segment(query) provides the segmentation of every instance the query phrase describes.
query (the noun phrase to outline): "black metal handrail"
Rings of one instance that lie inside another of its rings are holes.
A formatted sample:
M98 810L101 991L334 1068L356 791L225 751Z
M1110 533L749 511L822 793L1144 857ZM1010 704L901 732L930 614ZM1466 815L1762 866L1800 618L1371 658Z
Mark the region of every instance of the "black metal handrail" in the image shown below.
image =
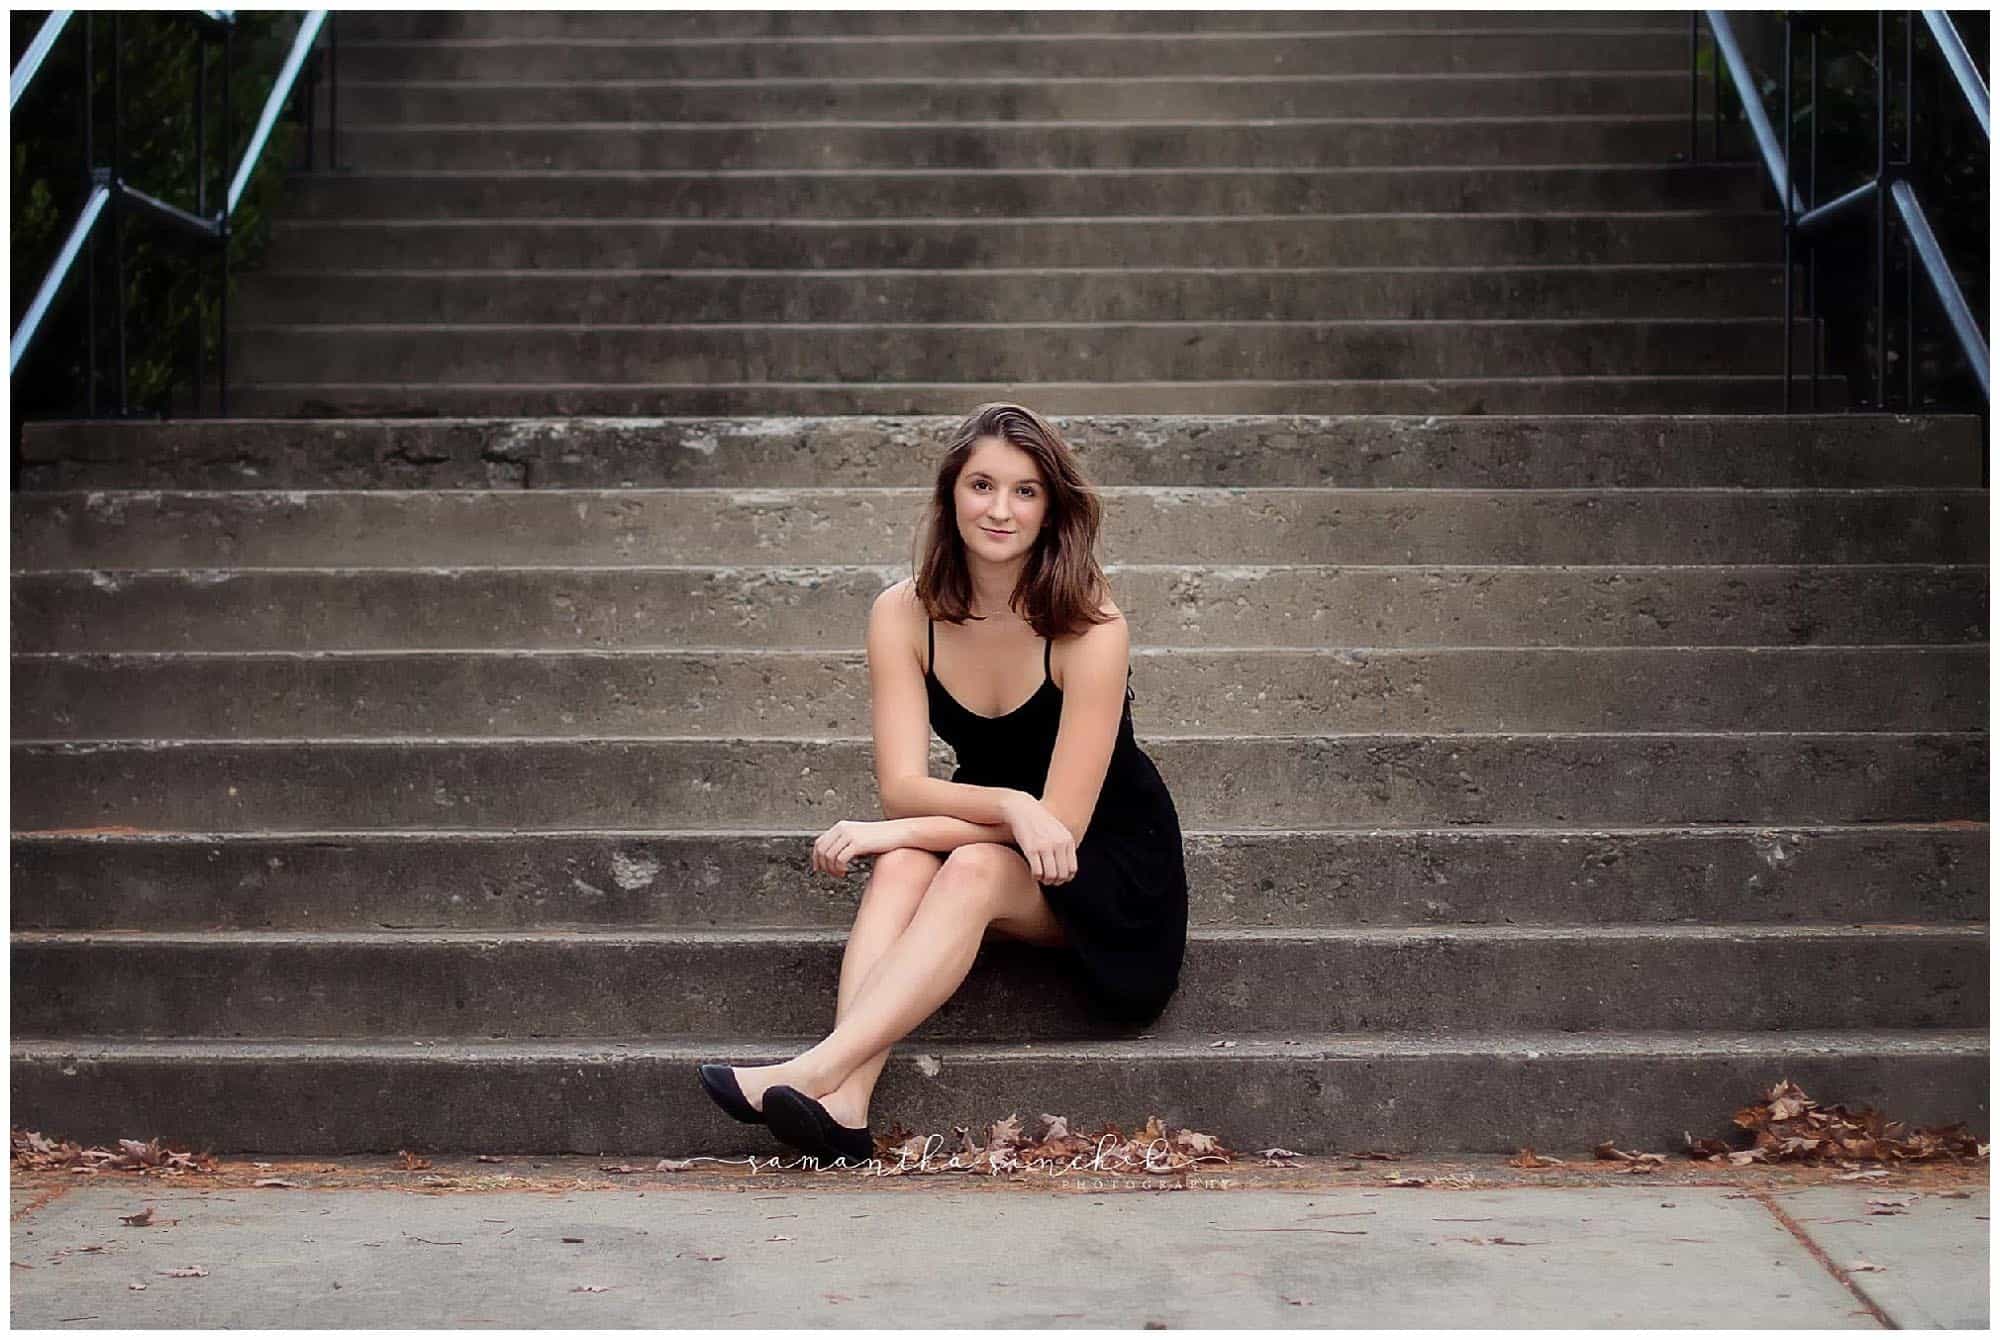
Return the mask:
M1876 409L1888 407L1888 369L1886 279L1888 211L1892 205L1904 231L1906 256L1913 253L1990 408L1988 345L1935 236L1909 176L1914 156L1914 136L1906 132L1905 157L1893 160L1888 154L1886 14L1876 12L1875 75L1876 164L1873 178L1830 201L1816 205L1818 30L1811 27L1810 145L1804 197L1797 188L1791 137L1795 117L1792 73L1794 29L1811 16L1784 11L1783 143L1772 127L1728 15L1722 11L1696 11L1690 22L1691 75L1696 70L1700 27L1705 21L1718 59L1716 88L1725 69L1780 204L1784 255L1783 410L1793 408L1793 270L1795 245L1803 241L1815 261L1814 245L1831 225L1873 205ZM1922 11L1923 19L1967 104L1990 143L1988 93L1954 26L1944 11ZM1916 408L1915 303L1905 301L1905 365L1909 407ZM1905 96L1913 89L1914 27L1905 11ZM1807 322L1818 322L1816 266L1808 269ZM1820 347L1814 340L1810 407L1819 408ZM1690 161L1698 156L1697 102L1690 102ZM1720 115L1714 123L1716 156L1720 156Z
M218 251L221 259L217 385L218 414L227 414L227 329L230 221L255 172L274 127L323 31L326 35L332 81L337 88L337 40L332 10L307 10L218 208L209 211L203 93L197 92L195 109L197 209L184 210L132 185L123 174L116 147L119 110L117 68L114 72L112 164L87 163L91 187L78 217L11 338L10 375L17 370L95 230L108 216L119 277L117 284L119 413L130 413L126 369L125 299L120 231L123 214L133 212ZM44 24L12 75L12 100L17 103L75 11L55 11ZM223 46L221 93L224 124L229 124L230 48L235 25L234 10L183 11ZM86 159L91 157L90 90L94 87L92 46L86 20L84 62ZM329 164L337 163L337 92L327 126ZM194 401L199 406L204 378L197 340ZM87 389L90 413L97 412L94 371ZM90 366L95 368L95 326L89 324ZM201 58L201 86L206 84L207 58ZM308 154L311 134L308 108Z

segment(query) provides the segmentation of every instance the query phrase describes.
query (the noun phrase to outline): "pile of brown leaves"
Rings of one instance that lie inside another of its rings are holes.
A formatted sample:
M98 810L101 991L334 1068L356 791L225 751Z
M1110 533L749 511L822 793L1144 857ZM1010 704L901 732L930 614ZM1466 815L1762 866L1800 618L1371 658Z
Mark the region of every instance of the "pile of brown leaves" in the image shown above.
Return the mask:
M1690 1158L1735 1166L1782 1161L1827 1162L1872 1161L1888 1163L1949 1159L1954 1162L1985 1160L1989 1146L1979 1143L1963 1123L1909 1130L1871 1107L1850 1113L1844 1105L1820 1106L1787 1078L1772 1087L1765 1101L1739 1110L1734 1116L1736 1126L1754 1132L1754 1147L1736 1151L1720 1140L1686 1137Z
M1008 1172L1176 1174L1203 1164L1231 1164L1233 1155L1215 1136L1185 1128L1171 1129L1155 1115L1131 1136L1110 1122L1094 1133L1071 1131L1067 1118L1044 1113L1032 1135L1025 1133L1016 1113L989 1126L983 1143L975 1140L967 1127L953 1125L951 1137L915 1134L898 1124L878 1139L876 1156L884 1175L936 1172L1004 1173Z
M146 1142L120 1138L117 1153L100 1147L83 1148L73 1141L53 1142L37 1131L11 1130L14 1167L22 1169L41 1170L65 1169L84 1174L106 1170L136 1172L146 1175L172 1176L192 1172L216 1172L219 1164L212 1154L164 1148L157 1137Z

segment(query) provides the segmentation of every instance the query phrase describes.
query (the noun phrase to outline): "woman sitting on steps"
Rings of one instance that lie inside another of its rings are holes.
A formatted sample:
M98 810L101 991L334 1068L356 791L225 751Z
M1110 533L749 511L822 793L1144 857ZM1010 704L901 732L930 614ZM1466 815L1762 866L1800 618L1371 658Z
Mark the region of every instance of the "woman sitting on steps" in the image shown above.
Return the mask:
M1176 990L1187 937L1187 889L1178 814L1160 773L1132 735L1128 628L1095 556L1100 504L1059 433L1030 409L984 404L962 424L937 473L916 573L876 597L866 630L877 778L887 820L837 822L814 841L812 867L841 878L856 857L876 858L844 952L833 1031L811 1048L778 1065L698 1067L702 1088L738 1121L766 1123L782 1142L825 1161L872 1157L869 1099L892 1046L948 1000L967 975L984 940L994 934L1060 950L1104 1016L1130 1025L1152 1022ZM948 782L927 775L930 728L954 747L959 764Z

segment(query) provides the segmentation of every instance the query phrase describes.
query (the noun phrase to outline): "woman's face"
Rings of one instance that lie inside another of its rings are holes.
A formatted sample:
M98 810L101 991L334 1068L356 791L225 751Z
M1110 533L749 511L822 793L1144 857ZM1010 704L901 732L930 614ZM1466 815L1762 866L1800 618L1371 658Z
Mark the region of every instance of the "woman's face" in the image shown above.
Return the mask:
M958 530L970 556L1003 563L1023 557L1031 551L1046 516L1046 488L1033 456L998 437L980 437L957 478L954 492Z

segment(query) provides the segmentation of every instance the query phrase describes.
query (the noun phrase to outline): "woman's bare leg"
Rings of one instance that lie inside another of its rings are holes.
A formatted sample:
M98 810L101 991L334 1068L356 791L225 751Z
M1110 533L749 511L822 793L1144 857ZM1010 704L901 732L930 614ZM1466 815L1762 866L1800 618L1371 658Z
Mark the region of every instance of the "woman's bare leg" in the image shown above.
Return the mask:
M990 926L1009 936L1041 943L1060 943L1062 932L1020 852L1003 844L977 843L955 848L933 880L905 930L875 964L831 1034L798 1056L777 1066L749 1068L736 1072L748 1098L758 1105L765 1087L782 1082L818 1099L838 1089L864 1063L893 1045L942 1005L965 979Z
M836 1024L845 1017L877 963L909 924L934 877L944 864L945 856L924 849L904 847L877 854L843 953L836 1009ZM851 1126L865 1125L868 1099L892 1048L886 1047L862 1063L839 1089L819 1098L836 1120ZM761 1111L763 1091L772 1083L788 1083L780 1065L734 1068L738 1082L750 1104Z
M847 1017L887 952L906 930L947 856L916 848L900 848L877 857L877 863L891 856L898 856L891 879L892 898L877 900L891 905L871 920L865 940L859 915L844 954L836 1010L836 1025ZM835 1120L850 1127L866 1126L871 1095L891 1054L892 1046L886 1046L859 1064L839 1086L825 1094L814 1094Z

